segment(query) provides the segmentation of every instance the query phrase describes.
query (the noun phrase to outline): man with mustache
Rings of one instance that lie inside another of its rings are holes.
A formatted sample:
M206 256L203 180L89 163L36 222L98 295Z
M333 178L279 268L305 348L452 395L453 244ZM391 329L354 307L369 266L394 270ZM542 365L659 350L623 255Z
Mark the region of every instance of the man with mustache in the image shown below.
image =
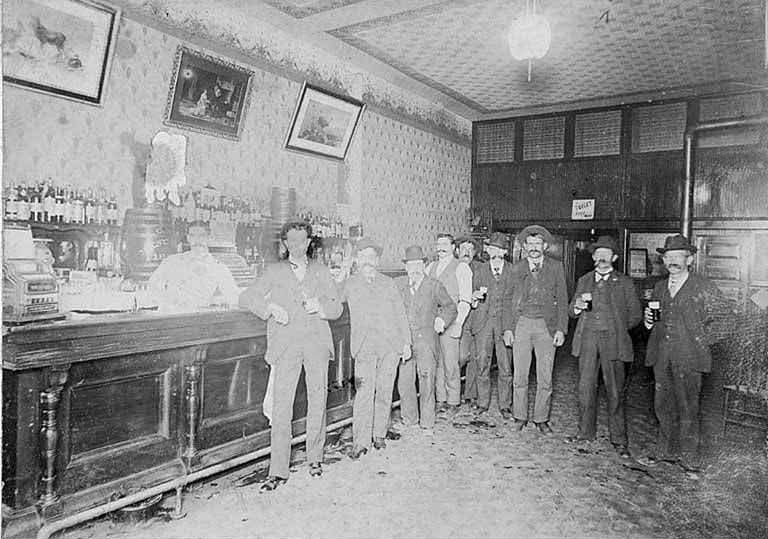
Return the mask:
M697 249L681 234L666 237L664 248L657 248L670 276L655 285L651 299L660 303L660 320L655 320L651 309L647 306L644 313L645 327L651 330L646 353L646 366L653 366L655 381L654 407L659 423L656 453L641 462L645 464L654 464L660 461L677 462L687 471L695 472L701 469L699 404L703 374L711 372L712 358L709 347L724 335L722 324L726 320L723 314L733 309L716 285L706 278L689 270ZM677 452L675 441L680 443Z
M536 373L537 387L533 418L537 428L544 435L552 432L549 422L551 407L552 383L555 349L563 344L567 328L568 317L567 310L568 303L563 264L544 255L552 241L552 236L543 226L529 225L517 237L527 256L511 266L514 284L509 312L510 320L503 323L505 344L513 348L514 375L513 380L513 403L514 427L518 432L526 426L528 418L528 382L533 350L536 354Z
M473 318L476 310L472 309L465 320L460 341L459 364L461 368L466 366L462 401L473 407L477 406L478 389L477 384L477 376L478 368L476 355L478 350L475 336L472 332ZM464 236L455 240L458 261L468 264L474 277L479 268L483 265L483 257L484 253L478 241L470 236Z
M439 346L437 336L443 333L456 317L457 309L447 291L442 283L425 275L426 258L420 246L411 246L406 249L403 261L408 276L397 278L396 283L404 302L411 333L413 358L399 363L398 390L401 400L401 414L404 427L420 426L427 435L432 435L435 419L435 376ZM417 406L416 387L416 376L418 372L419 398Z
M477 387L478 398L477 403L479 413L487 412L490 406L491 396L491 385L490 374L492 359L495 350L498 369L498 404L502 417L507 420L514 418L510 407L512 403L512 369L510 352L503 339L506 322L511 319L510 313L505 311L511 306L514 278L510 265L504 260L508 250L508 239L506 233L494 232L486 242L486 251L489 256L489 261L478 266L473 274L473 312L471 316L471 332L476 341Z
M628 331L639 323L642 317L641 308L632 279L614 270L613 263L618 259L616 242L609 236L601 236L590 247L595 269L579 278L574 296L569 306L569 314L578 320L572 343L572 355L579 359L579 413L578 434L568 440L594 440L596 435L598 371L602 371L608 405L610 441L622 457L629 457L624 401L625 363L631 363L634 358L632 341Z
M267 346L265 360L274 370L270 463L269 478L260 486L260 491L273 491L288 480L291 448L293 408L296 388L303 367L305 375L307 398L306 433L307 458L310 475L317 477L322 474L323 451L326 435L326 418L328 362L333 355L332 335L327 320L338 318L342 312L342 305L328 268L324 265L308 259L307 251L312 233L311 225L303 221L292 221L282 226L281 237L288 254L287 259L268 267L263 276L240 295L239 305L267 321Z
M345 294L350 312L351 336L351 353L354 360L354 379L356 392L353 405L353 446L348 456L355 460L367 452L372 442L376 449L384 449L390 418L394 383L400 358L407 362L411 357L411 333L402 297L393 280L377 270L383 249L370 239L362 238L357 245L357 262L359 270L346 281Z
M457 307L457 316L453 323L439 336L440 350L436 374L436 396L438 413L449 411L454 413L459 409L461 385L459 362L460 340L465 320L471 310L472 280L472 272L467 264L458 260L454 255L454 237L450 234L442 233L437 235L436 244L437 259L427 267L427 275L442 282Z

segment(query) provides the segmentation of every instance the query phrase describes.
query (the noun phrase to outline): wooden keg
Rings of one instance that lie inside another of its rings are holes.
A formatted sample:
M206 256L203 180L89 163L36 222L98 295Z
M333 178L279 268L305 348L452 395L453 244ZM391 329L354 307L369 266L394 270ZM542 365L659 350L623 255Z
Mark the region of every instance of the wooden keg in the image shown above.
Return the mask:
M175 252L175 244L173 240L173 226L170 212L164 208L153 206L143 208L136 208L126 210L122 228L120 253L123 273L126 278L136 281L146 281L164 258Z

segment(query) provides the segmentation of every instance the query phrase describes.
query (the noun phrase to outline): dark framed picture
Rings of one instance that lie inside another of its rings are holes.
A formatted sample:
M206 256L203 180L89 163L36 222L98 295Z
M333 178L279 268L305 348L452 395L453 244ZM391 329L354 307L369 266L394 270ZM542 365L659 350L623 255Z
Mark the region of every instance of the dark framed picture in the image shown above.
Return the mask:
M250 94L253 71L233 63L181 45L177 50L173 75L166 107L165 124L181 128L235 140L239 140Z
M339 160L345 160L352 138L365 106L362 102L346 96L339 95L305 83L302 87L285 144L286 149L297 150Z
M93 105L102 105L120 16L120 10L102 3L90 0L7 0L3 2L2 41L3 63L3 80L12 84Z

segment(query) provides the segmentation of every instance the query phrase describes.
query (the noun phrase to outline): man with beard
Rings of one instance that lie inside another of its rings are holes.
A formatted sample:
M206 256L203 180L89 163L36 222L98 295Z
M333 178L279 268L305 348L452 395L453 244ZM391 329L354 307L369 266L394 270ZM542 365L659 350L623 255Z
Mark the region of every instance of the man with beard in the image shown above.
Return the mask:
M647 347L646 366L653 366L655 381L654 407L659 423L656 454L647 458L644 464L654 464L659 461L678 462L687 471L695 472L701 468L699 403L703 373L711 373L712 359L710 348L723 334L724 313L733 310L716 285L701 275L688 272L697 248L680 234L667 237L663 248L657 248L669 273L669 277L655 284L651 302L659 302L658 316L647 306L644 313L645 327L651 330ZM679 440L679 452L675 450L675 439Z
M306 445L310 476L321 476L326 431L326 409L328 362L334 353L331 332L327 320L338 318L342 312L342 306L329 271L325 265L307 259L307 252L312 230L310 224L302 221L288 222L282 228L281 237L288 254L287 260L269 266L262 277L240 295L239 304L267 321L267 349L264 360L274 369L270 465L269 476L260 488L261 492L274 490L288 480L292 433L292 418L296 387L303 367L305 375L307 396Z
M439 336L440 350L436 375L436 396L438 413L448 411L455 412L459 409L461 388L459 361L460 340L465 320L469 313L472 293L472 272L467 264L456 259L454 255L454 237L450 234L442 233L437 235L436 243L437 261L432 262L427 268L427 275L442 282L457 307L458 315L452 324Z
M363 237L357 245L357 262L359 270L346 281L345 294L350 312L351 336L351 353L354 360L354 379L356 392L353 405L353 446L349 454L350 458L357 459L368 451L372 441L376 449L384 449L390 418L394 383L400 358L407 362L411 356L411 334L402 296L391 278L377 271L382 248L371 240Z
M471 331L476 341L477 385L478 396L477 403L479 413L489 411L491 396L491 387L490 372L493 354L496 353L498 372L498 405L502 416L506 421L514 417L510 407L512 403L512 367L509 351L503 339L505 326L512 318L507 309L511 306L514 278L509 265L505 260L508 249L508 239L506 233L494 232L486 242L486 251L490 258L488 262L479 265L473 274L473 311L471 321Z
M568 440L595 440L596 433L598 372L602 372L608 404L609 429L611 442L622 457L629 457L624 401L625 363L631 363L634 359L632 341L628 331L639 323L642 317L641 310L632 279L614 270L613 264L618 258L615 241L609 236L602 236L590 246L595 269L582 276L578 281L576 291L569 307L569 314L578 320L572 343L572 356L579 358L579 413L578 434Z
M568 316L567 312L568 304L563 264L544 255L552 241L552 236L543 226L531 225L522 230L517 238L527 255L511 267L514 282L510 310L510 323L504 323L504 343L513 348L514 373L513 380L513 412L516 430L521 431L527 423L528 411L528 382L533 350L536 354L536 374L537 386L533 418L534 423L542 434L552 433L549 421L551 406L552 383L555 349L563 344L567 328Z
M463 402L474 407L477 403L478 392L477 383L477 375L478 367L476 358L477 350L477 344L471 329L475 310L472 309L465 320L460 341L459 364L461 368L466 366L463 394ZM473 279L478 269L482 266L484 253L478 241L470 236L465 236L455 240L458 261L468 264L473 274Z
M425 275L426 258L420 246L411 246L406 249L403 261L408 276L397 278L396 283L404 302L411 333L413 358L399 363L398 390L401 400L401 416L404 427L420 426L425 434L432 435L435 419L435 376L439 346L437 338L455 319L457 312L456 306L442 283ZM418 373L419 391L419 401L417 407L416 388L416 373Z

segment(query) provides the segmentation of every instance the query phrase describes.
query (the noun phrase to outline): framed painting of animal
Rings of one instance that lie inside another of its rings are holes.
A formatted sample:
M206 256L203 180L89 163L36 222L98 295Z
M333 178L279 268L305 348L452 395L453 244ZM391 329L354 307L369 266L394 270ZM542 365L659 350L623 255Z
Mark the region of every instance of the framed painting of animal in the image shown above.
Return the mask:
M174 69L167 101L165 124L181 128L235 140L239 140L250 93L253 71L229 61L180 45L177 50Z
M353 134L365 107L364 103L355 99L328 91L305 83L302 87L284 147L290 150L296 150L334 159L345 160Z
M4 0L3 5L2 38L2 49L4 69L3 77L5 81L19 86L94 105L102 105L120 16L120 10L100 2L89 0Z

